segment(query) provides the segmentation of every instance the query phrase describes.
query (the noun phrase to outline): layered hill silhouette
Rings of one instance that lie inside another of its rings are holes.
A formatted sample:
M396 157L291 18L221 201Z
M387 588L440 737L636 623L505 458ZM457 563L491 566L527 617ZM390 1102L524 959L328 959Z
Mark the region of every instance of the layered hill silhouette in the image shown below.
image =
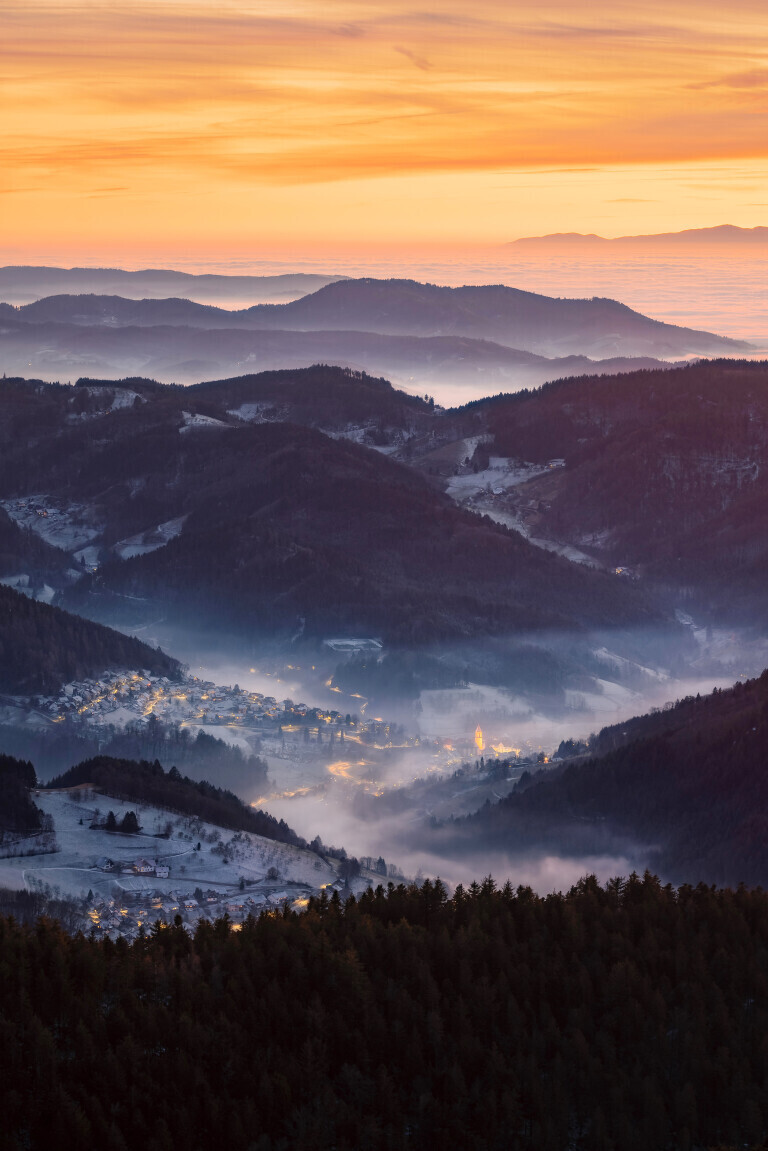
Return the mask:
M501 285L445 287L405 280L381 280L367 278L336 281L287 304L258 304L250 308L229 311L181 299L133 301L114 296L56 296L20 307L14 315L22 320L150 326L167 324L211 328L247 328L255 330L363 332L405 336L436 337L457 336L491 341L509 348L544 355L663 356L747 349L743 342L653 320L611 299L558 299Z
M735 246L744 247L768 246L768 227L743 228L732 225L720 225L708 228L686 229L676 232L628 235L609 238L595 234L569 233L557 233L534 237L526 237L510 242L506 246L524 252L549 251L559 248L595 249L602 250L621 247L634 249L649 248L657 249L701 246L712 247Z
M740 342L652 320L611 299L557 299L501 285L444 287L405 280L360 279L338 282L284 306L261 305L248 310L252 322L264 325L280 318L280 327L369 330L421 336L458 335L495 341L504 345L544 355L631 355L675 356L692 352L708 353L742 346Z
M337 280L292 302L229 310L180 298L134 300L115 295L56 295L17 307L1 303L0 367L9 375L33 373L48 377L145 375L181 383L248 372L328 362L384 375L420 389L439 383L469 385L488 394L531 386L568 374L626 371L691 354L723 354L749 350L747 343L655 321L615 301L602 299L556 299L503 286L447 288L405 280Z
M566 373L616 371L663 365L661 360L647 357L616 357L594 361L585 356L550 358L483 340L459 336L432 337L396 336L373 332L253 330L224 327L194 327L169 323L141 326L88 325L76 322L21 322L13 315L1 316L3 331L0 354L4 371L11 376L32 370L48 378L73 379L83 375L118 378L138 374L187 385L203 378L328 363L384 375L420 390L434 387L460 385L480 395L535 385Z
M189 296L196 299L219 300L290 300L340 277L311 273L295 273L261 276L217 274L192 274L170 269L147 269L132 271L113 268L69 268L21 265L0 267L0 298L11 303L25 303L55 294L66 293L118 294L131 299Z
M768 879L768 789L765 767L768 750L768 671L758 679L703 697L687 698L675 706L604 730L591 741L591 755L533 779L530 785L456 825L473 838L505 843L517 850L536 844L557 843L559 850L599 851L634 844L635 850L674 882L764 885Z

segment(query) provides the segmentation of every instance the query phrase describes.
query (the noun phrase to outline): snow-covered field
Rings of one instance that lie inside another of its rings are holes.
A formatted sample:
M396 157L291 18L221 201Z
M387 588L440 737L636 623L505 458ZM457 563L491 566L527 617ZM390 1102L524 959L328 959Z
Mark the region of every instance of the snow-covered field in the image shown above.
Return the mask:
M58 852L0 859L0 887L34 890L49 888L59 897L80 901L88 898L88 914L91 924L132 937L142 918L148 923L178 911L191 925L201 917L214 918L227 912L234 921L260 909L281 906L287 902L301 907L310 893L341 884L336 867L313 852L245 832L236 832L151 806L140 805L80 788L33 792L34 803L53 818ZM127 811L135 812L142 830L140 834L128 835L89 827L96 814L103 820L111 810L119 823ZM373 877L364 875L350 882L355 890L365 889ZM148 865L161 873L140 874L136 868ZM134 910L119 910L127 902ZM206 893L201 905L199 892Z
M192 429L205 428L227 428L232 426L216 418L198 414L193 414L185 411L181 413L184 421L179 430L181 433L185 433Z
M100 535L102 529L91 522L90 511L85 505L56 503L43 493L20 498L16 498L0 501L7 514L20 526L32 530L48 543L69 553L84 547Z
M161 548L180 534L187 516L180 516L120 541L114 545L112 550L122 559L126 559L148 554Z

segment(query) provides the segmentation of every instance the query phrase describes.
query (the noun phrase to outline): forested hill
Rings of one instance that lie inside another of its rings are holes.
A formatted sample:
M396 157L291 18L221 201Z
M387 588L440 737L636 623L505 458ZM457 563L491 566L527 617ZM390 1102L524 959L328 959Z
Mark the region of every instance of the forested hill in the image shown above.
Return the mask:
M759 1151L768 1135L768 896L760 891L663 888L651 874L601 886L588 877L566 894L539 898L528 888L496 890L490 880L448 899L440 883L376 890L356 900L312 900L308 912L264 916L233 933L226 922L202 923L191 940L182 925L154 929L131 945L70 936L49 920L28 928L0 918L0 1100L5 1148L179 1151L421 1151L452 1147L466 1151Z
M414 280L361 278L334 282L298 300L284 305L257 305L243 313L253 326L307 329L348 329L427 336L453 334L491 340L511 347L543 354L654 355L673 356L697 349L702 355L749 348L742 342L655 321L614 300L554 298L502 285L448 287L419 283Z
M537 509L527 521L533 534L571 543L593 554L604 563L631 567L656 586L679 589L695 614L743 624L768 621L768 595L765 574L768 557L768 362L717 360L669 370L564 379L534 391L480 401L452 414L465 435L490 434L493 440L483 450L488 454L544 462L560 456L567 466L520 486L513 494L519 508Z
M152 805L195 817L228 829L248 831L271 839L304 847L305 843L286 823L244 803L232 792L205 781L196 781L180 774L174 766L166 773L158 761L135 761L97 755L72 767L45 785L52 790L87 783L109 795L140 804ZM259 759L255 771L261 768L266 780L266 765Z
M653 866L675 881L768 884L768 670L760 678L708 696L684 699L674 707L602 731L593 744L600 756L571 764L456 825L472 839L491 840L521 847L546 842L589 852L628 841L640 846Z
M98 675L108 668L139 668L174 678L181 667L176 660L136 639L51 606L37 602L0 584L0 691L15 695L52 692L67 682Z
M378 446L397 441L397 437L426 431L434 422L434 405L393 387L389 381L360 372L326 365L317 365L311 368L263 372L191 385L184 395L193 399L198 411L206 411L204 404L210 405L209 413L220 418L236 413L240 419L275 422L279 420L335 431L348 431L357 428L361 440Z
M231 428L205 427L183 436L175 429L154 428L150 444L132 438L88 454L79 483L86 478L100 514L111 518L113 538L130 531L125 515L139 516L142 496L126 503L119 493L143 475L150 504L143 522L185 516L183 530L164 547L122 562L105 561L93 589L154 598L179 619L207 618L221 626L292 637L299 629L312 638L343 633L380 635L395 643L430 642L547 627L571 627L651 623L659 619L637 591L614 577L581 569L531 546L518 535L456 507L417 474L375 452L294 425L278 424Z
M615 300L602 298L580 299L555 298L498 284L450 287L401 279L363 278L333 281L290 303L260 304L236 311L207 306L183 298L132 300L110 295L55 295L11 310L6 304L3 317L29 326L59 322L95 326L180 326L197 329L250 330L317 332L357 332L424 337L454 336L491 341L510 348L546 355L587 354L602 357L617 355L674 357L690 353L719 354L751 350L748 343L651 319Z
M360 419L356 434L372 443L387 442L434 419L432 406L359 373L321 368L222 383L225 401L216 403L216 384L202 389L171 388L138 380L48 388L36 382L5 381L0 391L0 499L37 531L82 531L98 553L98 572L63 592L65 606L115 620L118 609L140 612L142 597L178 621L291 637L300 632L314 638L342 633L380 635L394 642L430 642L547 627L618 626L661 622L639 592L613 577L581 569L528 544L520 535L458 508L419 474L381 453L338 437L352 420ZM249 424L229 411L262 403L279 408L277 421ZM325 433L283 419L319 420L326 402Z
M4 509L0 508L0 572L6 578L12 578L18 575L26 576L32 588L39 588L49 580L55 582L62 579L68 566L67 558L60 550L50 545L31 531L20 528L8 515Z

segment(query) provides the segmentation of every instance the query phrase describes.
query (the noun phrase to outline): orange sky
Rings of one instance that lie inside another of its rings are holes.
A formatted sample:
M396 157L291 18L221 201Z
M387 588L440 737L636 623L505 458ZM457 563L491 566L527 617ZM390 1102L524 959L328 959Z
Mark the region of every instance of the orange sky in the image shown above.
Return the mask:
M520 236L560 230L596 231L608 235L732 223L748 226L768 223L768 4L763 0L647 0L558 0L441 0L421 6L411 0L227 0L201 5L175 0L123 4L116 0L1 2L2 26L0 196L5 260L38 261L81 251L117 260L135 251L253 254L290 247L312 250L364 243L499 243Z

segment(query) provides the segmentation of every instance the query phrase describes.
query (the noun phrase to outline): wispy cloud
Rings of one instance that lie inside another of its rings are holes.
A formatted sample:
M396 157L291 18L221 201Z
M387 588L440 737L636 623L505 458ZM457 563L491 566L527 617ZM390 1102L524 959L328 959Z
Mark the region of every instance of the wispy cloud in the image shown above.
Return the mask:
M689 88L696 90L721 87L736 89L755 89L768 88L768 68L756 68L747 71L731 74L709 81L691 84Z
M402 46L394 46L395 51L409 60L420 70L427 71L432 68L432 64L422 56L418 55L409 49Z
M763 0L734 0L727 12L699 0L641 0L628 7L600 0L576 7L572 0L479 0L468 10L465 0L442 0L437 10L415 8L406 0L264 0L218 0L217 5L178 0L4 0L1 85L7 106L0 157L7 189L47 187L74 211L78 196L105 196L100 212L114 211L117 228L121 207L151 186L161 197L182 188L215 187L221 213L241 212L244 227L261 205L273 204L268 189L389 179L389 212L396 212L397 181L440 173L457 178L549 172L552 185L566 188L572 175L603 171L606 190L596 201L627 206L655 201L610 184L615 165L720 163L768 156L768 66L768 11ZM325 200L322 219L308 190L302 219L325 227L334 207ZM25 217L21 206L11 222L14 230L37 227L32 206Z

